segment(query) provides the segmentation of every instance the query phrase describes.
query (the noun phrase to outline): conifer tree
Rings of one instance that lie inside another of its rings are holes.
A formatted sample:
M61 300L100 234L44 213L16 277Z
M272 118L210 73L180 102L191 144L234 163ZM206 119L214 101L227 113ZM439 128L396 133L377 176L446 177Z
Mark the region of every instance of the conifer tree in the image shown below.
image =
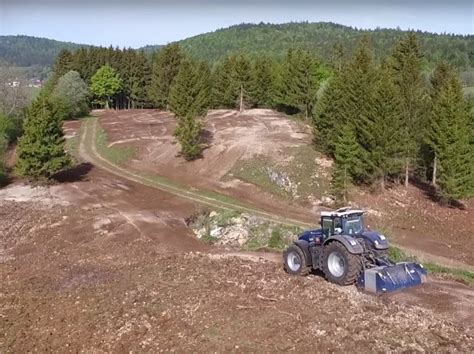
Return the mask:
M336 198L336 200L346 202L354 177L360 174L361 166L362 162L360 158L360 148L352 128L348 123L341 128L341 135L337 138L335 146L335 166L332 177L331 186L332 192Z
M201 156L202 151L201 140L202 123L201 123L199 118L191 114L187 114L184 118L178 118L178 125L175 134L181 146L181 153L187 161L193 160Z
M24 132L23 136L19 139L18 148L18 158L16 168L17 173L22 176L28 177L34 180L48 180L56 173L69 166L71 162L70 158L66 153L64 149L64 138L60 120L54 117L52 113L51 106L45 99L41 99L34 102L28 111L26 119L23 126Z
M308 118L312 112L316 101L316 94L319 86L318 77L318 68L316 62L308 52L301 49L290 50L287 55L285 64L284 79L285 100L288 105L297 108L304 113L305 118Z
M273 63L269 58L265 57L260 57L256 59L254 64L251 82L251 92L252 100L256 106L261 107L270 107L272 103L273 97L274 86L273 69Z
M234 88L232 82L232 75L234 68L235 58L227 56L221 63L219 63L216 67L213 73L212 86L211 97L212 95L212 106L216 108L222 107L229 108L234 108L235 106Z
M203 63L197 64L189 60L183 61L170 93L170 108L175 114L178 120L178 124L176 129L175 134L181 146L181 152L186 160L192 160L198 158L201 154L202 149L201 142L201 135L202 125L199 119L206 115L207 109L209 105L209 97L210 85L208 80L210 71L207 65Z
M120 77L112 67L108 65L104 65L98 70L91 79L90 90L93 95L105 106L105 109L109 109L109 103L112 97L117 93L118 93L122 86L122 80Z
M425 87L421 71L421 63L422 55L416 34L412 32L398 42L392 55L392 66L395 76L395 81L401 96L403 111L402 119L403 123L402 128L402 144L404 148L403 156L405 160L404 164L405 172L405 186L408 186L410 171L413 166L413 162L417 156L421 141L425 133L423 129L426 122L426 116L427 107Z
M397 176L401 173L402 165L401 157L403 149L401 142L402 105L399 93L394 81L393 73L385 62L377 75L377 81L374 87L373 105L372 110L363 117L363 127L367 139L365 145L367 149L373 170L370 180L376 180L380 181L381 190L385 189L385 183L388 176Z
M160 50L153 60L153 67L149 95L151 100L157 108L161 108L168 109L170 91L174 80L179 71L181 63L185 56L179 44L170 44Z
M171 89L169 101L170 110L179 118L183 118L189 115L194 116L204 116L209 105L209 93L210 85L208 80L209 70L206 64L197 64L189 60L184 60L177 76Z
M241 113L250 102L251 78L252 72L251 65L249 60L246 56L241 54L236 57L234 62L233 69L231 77L231 90L233 91L235 103Z
M446 62L442 61L436 65L434 72L430 78L431 90L430 89L431 102L432 104L437 101L439 95L447 81L453 73L452 70ZM437 183L437 171L438 159L434 148L431 143L432 143L430 137L433 133L432 128L438 125L437 124L436 120L439 116L432 114L430 116L430 125L429 130L427 136L427 142L430 147L429 151L427 153L428 159L432 160L432 165L431 182L435 187Z
M457 76L453 71L449 71L437 88L437 93L433 99L433 107L430 121L429 140L434 150L438 165L438 182L440 193L445 200L452 201L472 196L474 192L474 149L473 138L474 134L472 122L467 103L464 98L461 85Z

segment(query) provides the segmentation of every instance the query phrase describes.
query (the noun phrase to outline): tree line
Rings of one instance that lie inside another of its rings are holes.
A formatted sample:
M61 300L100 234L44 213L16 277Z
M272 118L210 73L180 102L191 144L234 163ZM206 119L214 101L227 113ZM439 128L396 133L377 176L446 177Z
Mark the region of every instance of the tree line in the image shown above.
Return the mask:
M42 101L43 109L33 108L34 116L50 114L58 121L83 114L91 107L112 107L117 109L140 108L169 109L176 115L178 122L175 134L180 143L183 156L189 160L200 157L202 149L201 135L202 121L209 108L228 108L242 110L252 107L268 107L299 115L314 126L314 145L336 160L333 178L334 194L341 199L345 199L352 184L377 185L384 189L388 183L408 183L410 177L432 182L444 199L453 200L472 196L474 180L473 171L473 118L463 94L457 71L445 62L440 62L429 76L423 73L423 55L416 33L410 33L395 44L390 55L380 60L376 60L370 37L366 36L360 40L355 51L350 53L340 44L333 45L330 62L322 62L307 50L298 48L288 50L283 61L264 55L254 58L244 53L229 55L211 68L206 62L193 60L178 44L168 45L150 57L140 51L111 48L81 48L73 52L66 50L61 51L55 64L53 76L43 90L38 101Z

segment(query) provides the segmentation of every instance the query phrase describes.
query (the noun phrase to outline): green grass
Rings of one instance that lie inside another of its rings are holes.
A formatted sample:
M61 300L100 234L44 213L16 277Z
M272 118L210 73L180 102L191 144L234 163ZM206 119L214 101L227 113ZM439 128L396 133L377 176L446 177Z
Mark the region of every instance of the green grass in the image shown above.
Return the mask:
M451 268L439 265L434 263L428 262L423 262L423 266L426 268L428 272L435 274L445 274L450 276L456 279L461 280L467 282L470 286L474 285L474 273L463 269ZM396 247L392 246L389 250L389 258L395 262L412 261L417 262L416 257L411 256L407 254L402 250Z
M228 178L232 177L254 185L272 194L277 195L286 199L290 199L291 195L290 193L281 188L270 179L267 173L267 168L274 169L273 164L268 157L258 156L251 159L240 161L236 163L227 176Z
M246 160L238 162L227 175L226 178L236 178L248 183L250 183L270 193L288 200L294 199L292 193L279 186L271 180L267 173L268 169L280 173L286 174L292 183L297 185L297 199L305 199L312 195L316 198L320 198L328 193L330 182L328 171L315 163L315 159L323 156L310 145L306 145L288 149L286 154L290 157L287 162L275 163L269 158L263 156L259 156Z
M103 129L99 129L96 135L96 144L98 152L109 161L117 165L121 165L127 162L133 158L136 153L136 149L132 147L120 147L116 146L110 147L108 145L108 138L106 133Z

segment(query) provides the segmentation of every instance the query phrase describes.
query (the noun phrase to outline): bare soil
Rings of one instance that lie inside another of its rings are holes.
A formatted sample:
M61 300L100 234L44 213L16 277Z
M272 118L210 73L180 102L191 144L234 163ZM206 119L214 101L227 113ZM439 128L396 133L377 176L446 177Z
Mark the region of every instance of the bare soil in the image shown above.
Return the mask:
M460 283L434 278L423 286L403 292L377 297L358 292L355 287L340 287L329 283L317 274L304 278L288 276L282 269L280 253L227 252L199 242L185 223L185 218L199 210L201 206L167 193L126 180L84 162L71 172L58 176L59 185L33 188L17 181L0 192L0 352L154 351L233 352L266 351L351 351L359 347L365 352L393 351L474 352L474 290Z
M176 120L170 113L152 110L102 111L99 124L106 130L111 147L123 145L136 147L139 153L125 166L131 170L161 175L196 188L216 191L248 202L264 210L291 217L305 222L318 223L319 208L288 201L248 183L235 179L222 178L240 161L256 156L267 156L278 162L287 158L288 148L311 144L311 132L304 124L288 119L285 115L269 110L250 110L241 114L235 111L223 110L211 111L205 122L205 137L208 143L201 159L189 163L179 156L179 148L173 136ZM356 205L375 211L370 223L389 233L396 243L415 252L418 258L436 260L444 265L473 269L474 265L474 216L474 202L467 202L465 210L440 206L421 190L412 186L407 190L400 186L382 194L359 192L354 196Z
M190 351L348 351L356 346L367 351L402 351L411 350L468 352L474 349L472 306L473 290L460 284L437 280L412 291L381 297L366 295L351 287L339 287L329 283L319 276L291 277L282 270L279 253L223 253L217 248L204 245L195 239L185 225L184 218L199 207L162 192L120 179L94 168L78 181L37 189L14 184L0 193L0 278L2 285L0 292L0 351L5 352L48 351L152 351L167 350ZM11 197L11 190L23 190L20 201Z

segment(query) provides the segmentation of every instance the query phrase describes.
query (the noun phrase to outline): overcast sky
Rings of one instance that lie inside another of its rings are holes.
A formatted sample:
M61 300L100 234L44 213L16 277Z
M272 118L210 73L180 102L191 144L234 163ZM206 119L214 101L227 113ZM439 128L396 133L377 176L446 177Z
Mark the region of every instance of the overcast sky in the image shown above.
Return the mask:
M409 29L417 29L441 33L474 34L474 0L367 0L363 1L351 0L338 1L302 0L245 0L241 1L223 0L47 0L0 0L0 35L23 34L88 44L139 47L148 44L163 44L213 30L244 22L249 23L267 22L278 23L293 21L329 21L361 28L370 28L383 27Z

